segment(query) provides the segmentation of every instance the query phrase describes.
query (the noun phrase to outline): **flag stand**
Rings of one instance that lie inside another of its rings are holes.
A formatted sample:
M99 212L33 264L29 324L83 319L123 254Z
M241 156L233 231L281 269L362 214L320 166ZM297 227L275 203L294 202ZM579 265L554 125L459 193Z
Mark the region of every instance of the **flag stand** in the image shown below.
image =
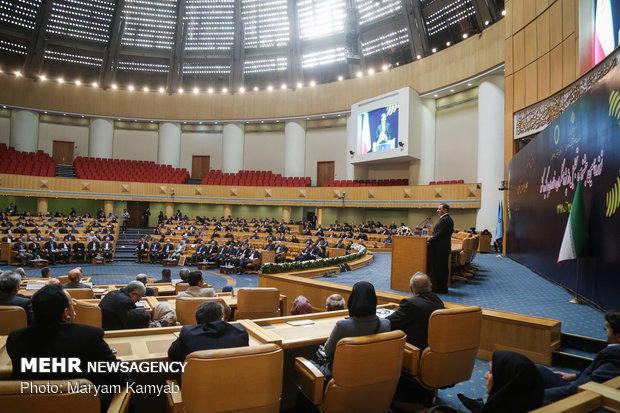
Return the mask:
M576 276L576 280L575 297L568 301L569 303L576 304L584 304L584 301L579 298L578 291L579 270L580 259L578 257L577 259Z

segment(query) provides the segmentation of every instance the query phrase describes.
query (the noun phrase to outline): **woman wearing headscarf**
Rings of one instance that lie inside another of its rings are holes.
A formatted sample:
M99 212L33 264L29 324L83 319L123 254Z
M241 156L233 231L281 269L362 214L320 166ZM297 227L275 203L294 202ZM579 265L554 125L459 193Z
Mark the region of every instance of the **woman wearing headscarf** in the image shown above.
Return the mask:
M380 333L390 331L390 324L388 320L378 317L376 313L377 299L374 287L370 282L361 281L356 283L353 288L347 304L349 313L349 317L337 322L326 343L324 349L329 361L326 365L324 371L326 381L331 378L331 369L336 346L339 340L343 338L361 336Z
M149 327L160 327L173 326L177 325L177 316L175 310L167 303L160 303L155 306L152 315L152 320Z
M309 300L305 296L301 295L294 300L292 305L290 313L293 315L309 314L313 312L312 306Z
M471 411L475 413L525 413L542 406L544 391L542 378L533 362L520 354L508 351L494 351L488 373L486 373L488 399L484 404L481 399L471 399L460 393L458 396L462 403ZM455 410L444 406L440 406L431 411L436 412L454 412Z

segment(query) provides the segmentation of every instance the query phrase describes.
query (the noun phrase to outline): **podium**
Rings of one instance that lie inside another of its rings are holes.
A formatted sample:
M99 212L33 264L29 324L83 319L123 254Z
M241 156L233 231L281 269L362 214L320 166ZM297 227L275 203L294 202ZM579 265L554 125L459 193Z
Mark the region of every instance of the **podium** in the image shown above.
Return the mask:
M410 292L410 280L412 275L419 271L427 273L427 238L416 236L393 236L392 249L391 276L391 289Z

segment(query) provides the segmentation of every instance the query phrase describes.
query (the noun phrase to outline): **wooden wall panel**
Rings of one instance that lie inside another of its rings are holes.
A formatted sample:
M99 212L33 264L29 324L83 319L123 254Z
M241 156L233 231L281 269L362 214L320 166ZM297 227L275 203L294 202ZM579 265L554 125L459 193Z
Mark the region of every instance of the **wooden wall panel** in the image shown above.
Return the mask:
M505 129L504 136L505 142L504 146L505 150L504 164L506 165L509 159L512 158L513 136L513 118L514 107L513 103L514 99L514 75L510 75L505 77Z
M548 53L539 58L537 62L538 78L538 101L542 100L546 98L550 95L550 54Z
M524 30L525 36L525 49L524 53L525 57L525 64L528 65L535 61L538 55L537 50L537 25L535 21L527 25Z
M577 76L578 67L577 58L577 52L576 50L577 46L576 37L574 33L564 40L562 45L563 55L562 61L563 75L563 86L566 86L576 80Z
M503 19L505 22L505 37L506 39L512 36L513 30L513 13L512 9L513 0L506 0L505 2L505 6L506 14L505 19Z
M513 48L512 46L513 38L511 37L505 40L505 74L507 75L513 73Z
M562 9L562 4L561 0L557 0L554 4L552 4L549 10L549 34L550 42L549 47L553 48L560 44L562 40L563 36Z
M538 0L535 2L536 8L536 15L539 16L546 10L549 4L549 1L547 0Z
M537 63L533 62L525 68L525 84L526 88L525 95L525 106L531 105L538 101L538 95L537 90L538 86L537 75Z
M522 109L525 105L525 69L520 70L514 73L514 111Z
M536 21L537 29L537 52L539 58L549 52L549 11L545 11Z
M513 18L512 21L512 29L515 33L521 30L524 26L524 0L513 0L512 5Z
M536 2L539 0L525 0L524 3L523 9L524 17L524 25L528 25L533 21L534 21L537 15L536 10Z
M577 14L576 16L576 6L575 4L577 0L562 0L562 12L563 34L563 38L566 39L575 32Z
M521 69L525 66L525 35L524 31L520 31L513 36L513 68L514 72L515 72Z
M560 90L563 86L563 70L562 66L563 62L562 57L562 45L560 45L551 50L550 55L550 94L553 94Z

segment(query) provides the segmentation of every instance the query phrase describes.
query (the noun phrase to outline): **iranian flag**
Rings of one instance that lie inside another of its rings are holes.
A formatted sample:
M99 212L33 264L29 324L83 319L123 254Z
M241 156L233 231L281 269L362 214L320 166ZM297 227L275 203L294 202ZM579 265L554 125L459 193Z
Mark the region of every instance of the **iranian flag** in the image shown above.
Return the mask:
M574 195L573 201L563 239L557 261L558 264L564 261L583 257L587 254L589 246L589 238L586 217L583 195L583 186L582 181L579 181Z

